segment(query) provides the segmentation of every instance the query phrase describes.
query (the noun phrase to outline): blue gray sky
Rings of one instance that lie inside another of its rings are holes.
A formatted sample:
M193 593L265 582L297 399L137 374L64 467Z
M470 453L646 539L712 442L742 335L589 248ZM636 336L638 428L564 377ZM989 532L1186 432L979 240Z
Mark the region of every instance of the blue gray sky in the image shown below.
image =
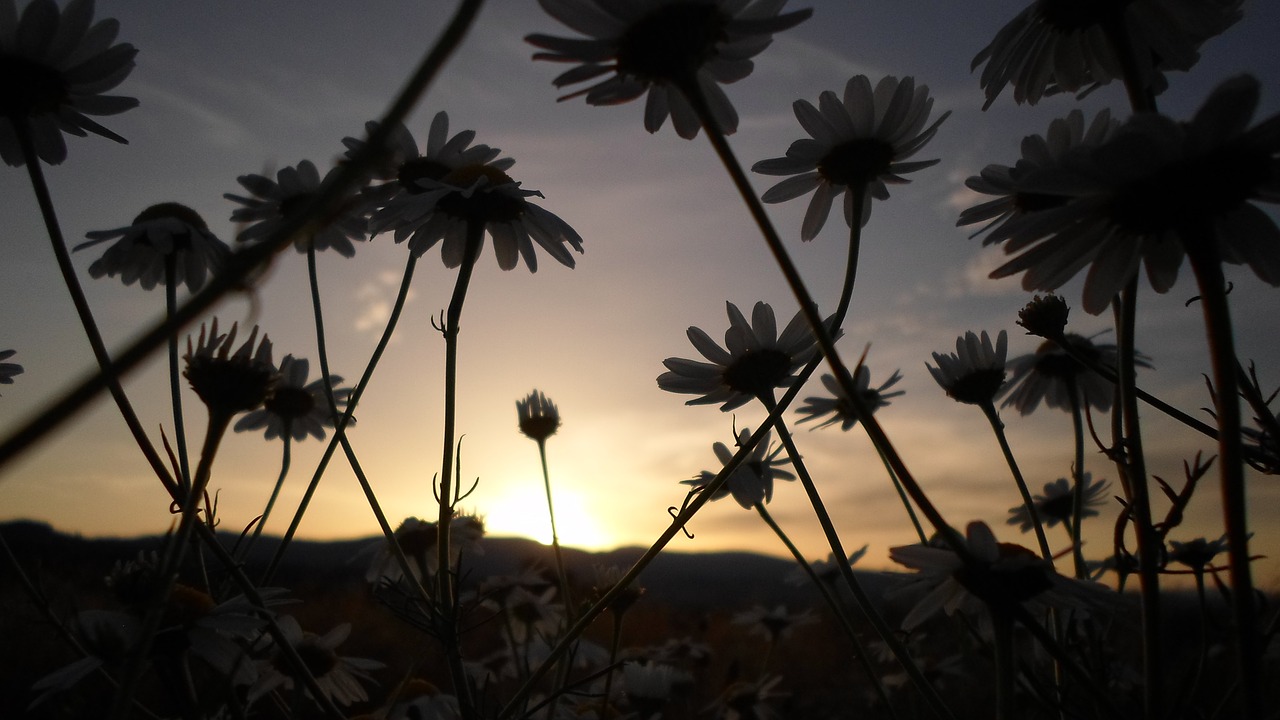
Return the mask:
M437 110L518 161L510 173L580 232L586 249L573 271L545 259L537 273L500 271L488 248L475 277L461 326L460 412L463 478L481 481L466 506L486 516L491 533L547 536L536 446L517 432L514 401L538 387L560 405L565 425L548 447L562 538L585 548L647 543L667 525L666 508L683 500L681 480L717 465L711 443L731 440L733 422L754 428L764 414L749 405L730 415L657 389L663 358L697 356L684 334L690 324L722 338L727 300L746 309L762 299L788 319L796 306L707 142L644 132L640 103L603 109L557 99L551 81L564 67L532 61L526 33L570 34L529 0L492 2L408 124L420 140ZM1013 322L1028 297L1015 280L989 281L1000 255L954 226L959 211L979 200L962 183L988 163L1013 163L1020 139L1075 107L1128 114L1121 88L1105 87L1083 101L1061 96L1028 108L1003 95L988 112L969 61L1023 3L850 3L821 0L809 22L778 36L747 79L726 88L742 118L731 144L744 164L779 155L803 133L790 108L794 100L841 88L852 74L914 76L951 115L920 157L942 159L876 204L864 237L861 273L841 348L852 358L869 342L868 364L876 384L900 367L906 393L878 415L910 466L953 524L987 520L1002 539L1033 543L1003 522L1019 498L979 411L947 400L923 365L967 330L1009 331L1012 356L1036 348ZM139 98L141 107L105 122L131 144L71 138L68 162L47 171L66 236L126 225L141 209L163 200L189 204L228 242L235 234L224 193L241 191L235 177L311 160L325 170L342 151L341 140L381 113L452 11L452 4L395 2L137 3L100 1L97 14L121 20L121 39L139 47L136 70L118 91ZM402 324L359 410L352 440L389 516L434 515L430 481L439 468L443 346L429 319L447 305L454 278L435 251L423 258ZM102 400L0 474L0 517L32 517L90 535L159 532L170 526L167 503L108 401ZM11 429L93 364L55 266L24 171L11 168L0 174L0 194L8 199L6 257L0 271L0 342L26 370L0 397L0 431ZM864 435L799 429L797 441L851 550L869 542L868 565L884 565L888 548L915 537ZM320 271L334 372L358 378L381 330L405 264L406 248L381 237L359 247L356 258L321 257ZM1192 414L1209 403L1200 373L1209 371L1193 284L1187 270L1169 295L1142 294L1138 346L1155 361L1142 384ZM1161 110L1187 118L1218 82L1242 71L1264 82L1260 118L1280 111L1280 63L1273 43L1280 7L1248 1L1240 25L1206 44L1195 72L1173 75ZM277 354L315 358L304 257L289 250L250 293L227 299L215 311L221 322L258 323L272 337ZM279 468L280 444L242 433L228 439L214 475L225 531L242 527L260 512ZM836 215L812 243L798 242L805 199L769 208L814 295L829 305L838 293L847 230ZM1069 416L1044 409L1026 419L1005 413L1012 444L1033 489L1070 472ZM1241 355L1259 360L1264 383L1275 385L1277 295L1246 271L1231 273ZM304 537L331 538L371 535L377 527L348 468L335 462L301 528ZM118 347L163 310L163 295L84 274L96 251L76 257L109 345ZM675 548L690 551L736 548L779 554L783 548L754 515L725 500L707 508ZM1176 481L1183 460L1210 446L1201 438L1148 412L1153 472ZM811 558L828 554L799 486L783 484L771 510ZM126 383L148 429L170 428L163 359L158 358ZM294 469L269 529L282 530L323 447L311 439L294 447ZM1280 554L1273 536L1280 489L1266 477L1253 481L1253 517L1262 553ZM1221 534L1217 490L1207 482L1179 539ZM1116 508L1112 504L1086 533L1092 555L1104 554ZM1084 334L1103 332L1110 323L1076 309L1071 327ZM188 432L203 431L202 411L188 394ZM1114 471L1095 453L1085 463L1095 475L1114 479ZM1259 579L1280 587L1280 569L1269 563ZM1079 281L1062 292L1077 307ZM775 179L755 175L760 192Z

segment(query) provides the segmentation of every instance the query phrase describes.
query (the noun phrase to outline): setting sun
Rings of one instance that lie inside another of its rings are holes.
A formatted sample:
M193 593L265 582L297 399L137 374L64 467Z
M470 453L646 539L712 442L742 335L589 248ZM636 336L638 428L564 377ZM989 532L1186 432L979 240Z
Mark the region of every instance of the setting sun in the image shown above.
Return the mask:
M538 489L530 488L505 493L501 498L490 500L484 507L484 518L488 534L496 536L516 535L529 538L548 546L551 542L551 528L544 495ZM564 546L586 549L604 549L612 547L616 540L598 522L580 496L570 491L556 490L553 497L560 543Z

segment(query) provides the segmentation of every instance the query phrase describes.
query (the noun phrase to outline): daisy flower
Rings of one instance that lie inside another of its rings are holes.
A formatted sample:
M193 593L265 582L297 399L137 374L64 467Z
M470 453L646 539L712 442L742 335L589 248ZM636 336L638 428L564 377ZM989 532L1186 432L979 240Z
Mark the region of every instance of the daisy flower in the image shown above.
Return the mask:
M188 207L177 203L167 202L151 206L138 215L129 226L111 230L87 232L88 241L73 248L79 251L110 240L116 240L87 270L95 278L119 276L126 286L136 283L146 291L166 282L166 261L173 259L175 285L185 283L189 291L196 292L211 273L216 274L229 259L228 247L210 231L200 215Z
M288 436L297 441L305 440L309 436L323 440L325 426L334 427L335 419L330 411L323 377L306 384L310 362L287 354L278 367L278 379L270 395L264 402L262 408L252 411L237 421L233 429L238 432L265 429L266 440ZM352 392L350 388L336 388L343 380L342 376L332 375L328 378L334 389L334 399L339 411L343 410Z
M714 711L717 720L773 720L780 717L774 706L785 694L776 690L782 679L778 676L763 676L757 681L737 681L729 685L709 709Z
M692 676L672 666L651 661L637 662L625 662L622 667L623 683L628 701L641 720L661 716L662 708L671 697L675 686L692 680Z
M337 649L349 636L351 628L349 623L339 624L323 636L303 631L295 618L283 615L277 622L287 641L303 659L322 693L338 705L345 706L368 700L368 695L362 684L373 682L369 672L383 667L382 663L372 660L337 655ZM249 693L251 702L277 688L291 690L303 683L295 678L296 672L273 642L264 648L271 658L260 667L260 678ZM305 691L310 698L310 691Z
M1212 247L1192 249L1234 264L1246 264L1265 283L1280 287L1280 230L1273 219L1252 201L1280 202L1280 175L1272 170L1280 153L1280 116L1274 116L1247 130L1259 100L1259 81L1249 76L1238 76L1220 84L1190 122L1177 122L1156 114L1136 114L1109 139L1089 152L1071 152L1062 165L1017 178L1022 192L1046 192L1070 198L1055 207L1037 211L1002 234L1006 253L1016 256L990 274L996 278L1024 273L1022 285L1027 290L1055 290L1088 266L1082 307L1090 314L1099 314L1144 265L1152 287L1162 294L1173 286L1189 243L1212 242Z
M438 553L436 549L439 534L436 523L423 521L415 517L408 517L395 530L396 541L408 560L415 580L421 583L424 571L429 575L434 575L438 569ZM483 520L475 515L460 515L453 518L450 524L450 548L451 562L456 564L464 554L483 554L483 547L480 543L485 531ZM376 558L366 573L366 581L375 584L394 584L403 580L403 572L389 544L384 540L378 544Z
M790 462L790 458L778 459L783 447L769 451L769 436L767 432L747 457L733 472L711 500L718 500L730 494L745 509L753 508L757 503L771 502L774 479L791 481L795 479L795 475L781 468ZM681 482L694 487L696 491L701 491L711 483L717 473L703 470L697 477ZM724 443L716 442L712 448L722 465L727 465L735 454ZM739 433L735 443L740 447L748 441L751 435L750 430L744 427Z
M518 424L521 432L531 439L542 442L556 433L560 425L560 417L556 406L542 393L535 390L523 400L517 401Z
M513 269L522 258L531 272L537 269L534 242L564 266L574 268L575 262L566 245L582 253L582 238L560 217L527 200L532 196L543 197L538 191L525 190L506 173L516 162L510 158L498 158L500 151L485 145L470 146L476 133L468 130L449 138L447 113L439 112L432 121L424 154L419 155L417 144L406 129L397 127L380 174L396 179L369 189L366 194L372 204L369 228L371 235L391 231L397 243L408 241L410 251L420 257L442 240L442 257L447 268L460 267L466 254L467 228L472 223L482 223L493 241L499 265L504 270ZM364 143L349 137L343 141L351 158Z
M986 234L984 245L996 244L1007 239L1018 230L1020 223L1034 223L1039 217L1036 212L1063 206L1071 197L1061 193L1029 191L1025 189L1025 178L1041 171L1059 171L1072 153L1097 147L1114 135L1121 124L1111 118L1110 111L1105 109L1096 114L1086 127L1083 112L1075 108L1064 118L1053 119L1044 135L1028 135L1021 141L1021 157L1013 167L996 164L987 165L977 176L968 177L964 185L976 192L997 197L962 211L957 226L986 223L970 237Z
M929 372L948 395L959 402L979 405L991 402L997 395L1006 380L1005 366L1007 350L1007 333L1001 330L994 347L987 332L983 331L980 338L971 331L956 340L956 354L932 353L937 368L925 363Z
M584 96L591 105L617 105L647 94L644 115L645 129L652 133L659 130L669 115L679 136L691 140L699 131L699 121L686 94L696 87L705 99L720 130L726 134L735 132L739 116L719 85L744 79L753 69L752 58L772 43L772 35L795 26L813 14L809 8L779 15L786 0L638 0L634 2L613 2L609 0L538 0L547 13L586 38L565 38L539 34L528 35L525 41L545 50L534 54L534 59L577 64L553 80L556 87L594 83L560 99Z
M222 197L245 206L233 210L231 217L232 222L247 224L237 235L237 240L243 242L261 241L277 233L289 217L309 202L318 192L323 182L314 164L305 160L295 166L285 167L278 171L274 181L262 175L252 174L240 176L236 179L252 196L246 197L228 193ZM318 229L309 228L297 234L294 244L297 251L305 253L310 245L317 250L333 249L344 257L354 257L355 249L352 241L365 241L367 222L352 198L335 217ZM334 168L329 171L329 176L338 169Z
M15 363L0 362L0 384L13 384L13 378L23 373L25 368ZM16 354L15 350L0 351L0 361L6 360Z
M814 615L807 611L791 614L784 605L779 605L771 610L757 605L751 609L735 614L730 622L735 625L744 626L752 633L761 635L772 643L791 637L796 627L816 622Z
M856 75L847 82L842 99L830 90L820 94L818 107L802 99L792 104L797 118L810 137L793 142L785 156L756 162L752 171L767 175L790 176L764 193L762 201L775 204L813 192L802 226L801 237L805 242L816 237L826 221L835 198L843 194L844 215L848 227L853 228L854 194L864 193L859 225L865 225L870 216L871 198L882 200L890 198L886 183L901 184L909 182L902 175L935 165L939 160L907 161L935 136L938 126L951 114L946 112L926 128L933 104L926 85L916 86L913 78L884 77L873 89L867 76Z
M734 303L729 302L726 309L731 324L725 335L725 348L721 348L706 332L696 327L688 327L687 334L693 345L709 362L672 357L662 361L668 370L657 378L659 388L670 392L701 395L685 403L690 405L722 403L721 411L733 410L754 398L772 398L775 388L789 386L794 380L793 373L819 352L803 314L798 311L779 337L773 307L763 302L756 302L750 323Z
M1074 510L1075 490L1072 482L1065 478L1060 478L1044 485L1044 494L1034 496L1033 501L1038 517L1045 527L1051 527L1059 523L1067 525L1072 521ZM1105 504L1108 484L1105 480L1092 481L1091 473L1085 472L1083 476L1082 518L1099 515L1097 508ZM1034 522L1025 504L1009 509L1010 516L1006 522L1010 525L1018 525L1022 532L1029 532L1034 526Z
M1034 353L1010 359L1006 366L1010 374L1009 380L996 395L1004 397L1001 407L1014 407L1023 415L1031 414L1043 400L1046 406L1070 412L1072 408L1072 392L1076 395L1077 406L1081 408L1090 407L1105 413L1111 409L1115 392L1115 384L1072 357L1055 341L1044 341ZM1115 368L1117 359L1117 347L1113 344L1094 343L1092 339L1073 333L1066 333L1062 340L1078 355L1101 367ZM1134 363L1141 367L1151 367L1149 360L1138 352Z
M1210 541L1202 537L1184 543L1176 541L1169 541L1169 560L1176 562L1192 569L1197 572L1202 572L1211 566L1215 556L1228 551L1228 542L1225 535L1216 540Z
M219 335L216 317L208 329L202 324L198 341L193 348L190 335L187 340L186 367L184 374L193 389L213 414L222 415L229 419L234 414L255 409L267 399L278 376L271 358L272 344L265 334L254 350L258 329L255 325L248 339L233 353L238 325L234 324L229 334Z
M128 141L87 116L115 115L138 106L136 98L102 94L118 86L132 71L137 50L128 43L114 44L120 23L112 18L93 23L94 5L93 0L73 0L61 11L53 0L31 0L19 17L15 0L0 0L0 93L0 156L10 167L26 164L19 137L25 124L38 158L54 166L67 158L63 132L84 138L90 132L124 144Z
M973 522L967 527L965 545L980 567L970 568L953 549L941 546L917 544L890 548L890 558L900 564L917 571L917 575L909 579L906 585L891 592L895 594L924 593L901 623L902 630L912 632L940 610L949 616L959 612L969 615L986 616L987 605L1008 606L1019 604L1037 597L1054 587L1053 572L1050 565L1032 551L1019 545L998 542L988 526L981 522Z
M1147 93L1158 94L1168 85L1162 73L1167 70L1188 71L1199 59L1198 49L1205 41L1225 31L1241 17L1242 0L1129 0L1125 2L1080 2L1076 0L1036 0L999 31L993 41L974 57L971 70L986 63L979 82L986 95L985 110L1008 84L1013 84L1015 102L1035 104L1044 96L1060 92L1087 91L1124 76L1124 60L1116 44L1118 35L1129 47L1139 77L1134 78Z
M821 382L834 397L807 397L797 412L803 416L798 422L812 421L829 415L831 416L814 428L820 428L840 422L842 430L846 431L855 426L858 420L851 401L833 375L825 373ZM859 397L866 408L873 413L880 408L890 405L889 399L903 395L905 391L885 392L888 388L892 387L902 379L900 371L895 370L888 380L875 388L870 388L870 370L864 365L858 365L854 375L854 381Z

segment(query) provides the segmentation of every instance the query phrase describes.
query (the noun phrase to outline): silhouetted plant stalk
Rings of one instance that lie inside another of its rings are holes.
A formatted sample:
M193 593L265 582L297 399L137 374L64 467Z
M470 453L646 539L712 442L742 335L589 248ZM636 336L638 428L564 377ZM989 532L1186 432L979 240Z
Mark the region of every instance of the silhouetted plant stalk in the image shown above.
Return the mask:
M1070 405L1069 410L1072 417L1074 461L1072 467L1072 486L1074 494L1072 500L1071 523L1069 530L1075 575L1076 579L1087 579L1089 574L1082 547L1082 528L1084 515L1086 483L1084 469L1084 432L1080 393L1075 374L1067 374L1065 382Z
M978 404L990 424L999 444L1004 458L1014 480L1025 508L1027 509L1042 557L1052 568L1053 559L1038 511L1007 440L1004 423L1000 419L993 400L988 399Z
M178 333L170 334L168 345L168 357L171 399L174 425L174 431L179 463L179 482L183 488L190 488L191 480L181 389L181 379L179 358ZM177 309L176 252L172 252L165 255L165 286L166 318L172 318Z

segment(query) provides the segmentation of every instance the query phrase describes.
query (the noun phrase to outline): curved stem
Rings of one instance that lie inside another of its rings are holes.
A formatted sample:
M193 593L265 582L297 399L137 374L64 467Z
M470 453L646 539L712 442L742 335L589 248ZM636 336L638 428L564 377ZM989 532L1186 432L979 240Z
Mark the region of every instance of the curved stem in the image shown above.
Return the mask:
M1183 240L1200 288L1202 307L1213 367L1215 412L1219 428L1218 443L1221 493L1230 564L1231 599L1234 615L1242 697L1248 717L1262 717L1264 706L1261 689L1262 647L1257 636L1257 615L1255 592L1251 576L1247 519L1247 498L1243 467L1239 378L1232 325L1223 274L1212 236L1204 228L1198 228L1198 236Z
M191 479L181 391L181 378L179 363L178 333L174 332L169 336L168 343L170 386L175 438L178 453L180 476L177 481L185 490L191 487ZM165 283L166 317L171 319L176 311L176 253L171 252L165 256Z
M1024 506L1028 511L1042 556L1049 565L1053 567L1053 555L1049 547L1037 509L1008 443L1003 424L998 415L993 402L989 400L980 405L996 436L1002 452L1021 496Z
M324 389L329 406L330 418L335 427L340 416L337 406L332 377L328 359L324 320L319 287L316 253L314 242L308 244L307 249L308 273L316 335L318 362Z
M345 430L395 330L407 299L416 265L416 257L410 252L399 290L383 333L369 360L363 375L353 390L344 413L335 426L334 433L327 446L289 526L281 540L259 583L264 586L269 584L306 511L331 458L337 447L345 438Z
M211 279L204 289L182 305L172 317L154 324L120 354L113 364L102 365L102 371L82 381L0 443L0 466L18 456L34 443L79 411L105 388L117 395L118 376L135 367L179 329L199 316L225 294L243 286L244 279L267 263L277 251L288 246L296 234L313 221L325 220L338 211L341 199L365 178L367 172L381 154L396 126L404 120L466 35L482 5L482 0L462 0L438 40L430 49L360 150L349 162L343 163L297 213L288 217L277 232L259 243L233 254L227 268ZM143 447L149 461L163 479L169 474L155 452ZM24 147L24 155L35 157L28 138ZM146 439L142 433L131 424L136 438Z
M842 543L817 489L784 422L780 419L776 424L780 439L790 458L830 547L842 577L865 615L882 639L890 648L915 685L922 693L927 703L938 717L947 719L954 718L953 714L911 657L905 646L883 618L855 576ZM772 397L759 398L768 410L773 410L775 405Z
M291 462L291 422L286 422L285 432L283 434L283 445L281 467L277 479L261 516L245 549L244 557L247 557L249 550L261 534L268 520L290 468Z
M873 665L842 603L834 596L824 580L818 576L810 564L774 519L762 503L755 503L754 508L760 517L786 547L802 570L812 582L852 643L855 656L864 669L879 698L884 704L892 718L898 717L880 678Z

